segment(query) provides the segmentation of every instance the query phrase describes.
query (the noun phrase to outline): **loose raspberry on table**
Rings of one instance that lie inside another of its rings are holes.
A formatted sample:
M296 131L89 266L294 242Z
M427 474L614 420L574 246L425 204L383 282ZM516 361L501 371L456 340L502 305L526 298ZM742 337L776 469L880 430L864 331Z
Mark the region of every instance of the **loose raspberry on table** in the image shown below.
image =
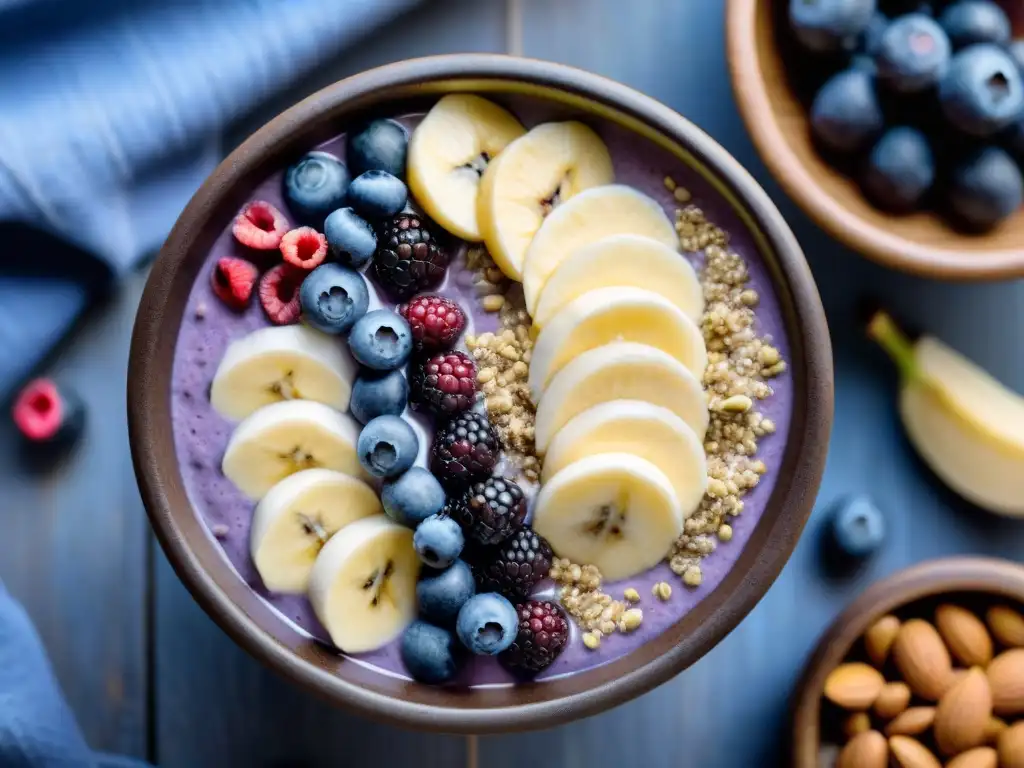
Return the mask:
M252 293L259 276L257 267L249 261L239 258L225 257L218 260L211 274L211 286L214 294L225 304L233 309L241 310L247 307L251 299Z
M425 351L432 351L450 349L465 328L466 317L463 311L454 301L437 295L422 295L414 298L407 303L400 306L398 311L410 325L414 340L419 348Z
M265 201L255 201L246 205L237 216L233 224L232 232L236 240L243 245L256 250L273 250L278 248L289 227L287 219L275 206Z
M383 227L378 237L378 245L373 261L373 270L377 281L394 300L403 301L422 291L434 288L440 284L444 277L449 263L449 255L429 229L424 218L409 214L399 214Z
M452 416L473 406L476 395L476 367L474 361L463 352L453 351L414 361L409 370L410 390L410 401L416 408L426 410L438 416Z
M552 602L534 600L516 605L519 626L517 636L510 647L498 656L499 661L507 670L524 677L532 677L545 669L557 658L567 643L569 635L569 626L562 609Z
M467 537L483 545L492 545L502 542L523 525L527 512L526 500L522 489L512 481L501 477L491 477L471 485L456 503L449 505L451 515L461 526Z
M270 269L260 280L259 291L260 301L266 314L272 323L279 325L285 325L297 322L301 314L299 291L305 273L286 263Z
M515 601L528 598L534 587L548 575L554 558L551 548L547 541L529 527L523 527L511 534L506 540L495 546L485 548L473 556L472 562L479 592L496 591Z
M487 477L493 470L499 456L499 445L497 436L486 415L468 411L460 414L441 427L435 436L431 457L431 472L450 490L455 491L463 489L470 483Z
M285 234L280 244L280 248L284 261L301 270L310 271L323 263L327 255L328 247L326 236L309 227L302 227L292 230Z

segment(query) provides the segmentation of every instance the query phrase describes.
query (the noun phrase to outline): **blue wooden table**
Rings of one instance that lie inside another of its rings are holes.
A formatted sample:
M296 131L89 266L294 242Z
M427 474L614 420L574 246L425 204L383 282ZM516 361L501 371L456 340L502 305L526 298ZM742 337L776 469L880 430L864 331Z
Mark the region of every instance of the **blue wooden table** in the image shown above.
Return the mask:
M67 463L42 480L18 469L14 436L3 426L0 433L0 576L35 619L68 697L90 741L96 748L147 757L169 768L220 766L344 765L350 768L397 765L509 768L533 763L569 767L623 764L680 768L746 768L779 764L787 727L787 701L804 660L824 627L868 583L910 563L953 553L982 553L1022 560L1024 527L970 508L939 487L916 459L903 437L894 409L895 378L888 363L864 338L855 309L862 298L879 299L922 328L930 329L973 357L1010 385L1024 390L1024 285L951 285L888 273L828 240L783 196L758 159L735 109L725 68L722 0L458 0L431 3L360 46L225 139L225 150L290 102L346 74L406 57L457 51L511 52L573 64L618 79L664 101L705 129L754 172L778 203L800 238L816 276L829 317L836 357L836 418L828 466L816 513L788 566L761 604L719 647L680 677L630 704L589 720L543 732L476 739L401 732L344 715L292 687L238 649L192 601L153 542L136 488L127 445L124 400L128 341L144 274L126 281L116 298L88 323L54 363L56 372L74 379L90 407L89 441ZM889 545L867 570L846 582L826 581L819 569L817 539L826 506L844 492L871 491L891 523Z

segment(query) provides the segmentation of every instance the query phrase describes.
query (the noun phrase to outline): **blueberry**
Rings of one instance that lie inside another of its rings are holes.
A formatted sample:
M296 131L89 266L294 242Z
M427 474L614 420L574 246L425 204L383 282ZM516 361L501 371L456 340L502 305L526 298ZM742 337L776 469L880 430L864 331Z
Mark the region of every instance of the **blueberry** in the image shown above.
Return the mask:
M407 187L400 179L385 171L370 170L355 178L349 188L348 199L352 206L360 213L370 219L382 219L389 218L402 211L407 203L408 195Z
M869 73L853 69L839 73L826 82L815 98L811 111L812 129L817 140L830 149L846 152L860 149L871 142L883 129L884 122L874 85L874 79Z
M934 155L926 137L919 130L909 127L898 127L889 130L874 147L869 156L863 184L867 196L883 209L895 212L906 212L915 209L934 182L936 171Z
M837 547L839 552L852 559L863 559L877 551L884 541L886 530L885 521L880 511L869 498L862 496L853 496L841 500L835 507L830 523L830 532L832 544Z
M1013 42L1007 47L1007 51L1010 56L1017 64L1020 71L1024 74L1024 37Z
M354 132L348 140L347 159L354 172L358 175L371 170L385 171L401 179L405 177L406 155L409 136L405 128L397 122L386 118L373 121Z
M996 147L989 147L975 153L964 163L955 169L950 180L948 192L951 212L960 224L974 231L985 231L993 228L1016 212L1024 202L1024 180L1017 165L1009 154Z
M889 17L880 12L876 12L872 17L868 25L863 34L862 41L861 50L868 55L873 57L877 55L880 49L883 36L890 23Z
M288 169L284 178L284 194L290 210L296 217L318 229L323 225L326 216L344 203L351 178L347 168L339 159L328 153L319 150L308 153Z
M1007 15L999 5L989 0L959 0L945 9L939 18L939 22L946 32L955 49L959 49L978 43L991 43L1003 46L1009 43L1012 36L1011 24Z
M340 334L349 330L359 318L368 311L369 295L364 278L358 273L336 264L328 263L318 267L306 276L300 287L299 298L304 320L307 324L325 333Z
M809 50L821 53L852 49L868 26L877 7L877 0L790 0L789 13L791 26L798 40Z
M383 372L366 369L361 372L353 384L350 401L350 411L360 423L365 424L377 416L386 415L400 416L405 409L408 399L408 383L402 372L398 370Z
M409 674L417 681L429 684L439 684L452 680L458 669L461 650L451 632L422 621L415 621L404 631L401 641L401 657Z
M979 44L967 48L954 56L949 71L940 83L939 94L942 109L948 121L961 130L977 136L989 136L1008 126L1024 109L1024 78L1013 59L1003 50L991 44Z
M412 339L411 330L406 320L391 310L379 309L367 313L356 322L349 336L350 350L357 361L366 366L378 370L390 370L398 368L406 363L412 351Z
M446 569L439 571L428 568L423 570L416 589L417 601L421 615L428 620L444 626L450 626L454 624L462 608L475 594L475 581L470 567L463 561L457 559Z
M419 441L412 427L404 420L396 416L384 415L371 420L363 429L358 437L357 446L358 458L364 469L374 477L383 478L392 478L408 470L416 460L419 448Z
M508 648L515 639L518 631L518 618L515 608L507 599L496 593L483 593L470 598L462 607L458 615L456 628L459 639L472 653L480 655L495 655Z
M1007 129L1005 136L1006 145L1011 154L1016 158L1018 162L1024 164L1024 114L1020 118Z
M930 17L920 14L911 14L894 20L886 29L882 37L877 54L877 63L880 78L887 86L900 93L912 93L922 91L935 86L949 69L952 50L950 42L944 30Z
M440 512L444 506L446 500L444 490L432 473L421 467L413 467L398 478L384 483L381 494L381 500L386 514L398 523L414 528L427 518Z
M465 542L461 527L452 518L445 515L432 515L419 524L414 535L414 548L424 564L434 569L447 568L462 552Z
M350 207L334 209L326 218L323 225L331 256L344 264L357 268L366 264L372 257L376 249L377 241L373 228Z

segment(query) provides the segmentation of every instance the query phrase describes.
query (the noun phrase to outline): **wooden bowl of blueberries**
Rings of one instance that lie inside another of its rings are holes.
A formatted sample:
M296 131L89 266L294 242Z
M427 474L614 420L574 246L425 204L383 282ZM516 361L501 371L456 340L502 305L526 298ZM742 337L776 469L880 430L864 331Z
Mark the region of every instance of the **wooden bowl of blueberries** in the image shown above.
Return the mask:
M1004 279L1024 275L1024 3L1008 0L729 0L727 26L728 56L737 103L764 163L796 202L829 234L879 263L920 275L959 280Z

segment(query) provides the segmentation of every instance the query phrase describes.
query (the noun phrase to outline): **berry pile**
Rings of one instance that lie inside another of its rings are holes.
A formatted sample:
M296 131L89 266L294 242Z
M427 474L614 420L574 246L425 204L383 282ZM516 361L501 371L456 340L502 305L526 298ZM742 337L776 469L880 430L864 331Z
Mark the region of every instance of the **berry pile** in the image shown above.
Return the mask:
M809 105L813 138L826 160L858 180L865 195L879 209L899 214L930 208L944 216L953 226L968 232L987 232L1018 212L1024 201L1024 39L1013 42L1011 22L1000 5L990 0L940 0L908 4L902 0L837 0L809 3L804 0L789 0L789 25L797 44L785 52L792 79Z

